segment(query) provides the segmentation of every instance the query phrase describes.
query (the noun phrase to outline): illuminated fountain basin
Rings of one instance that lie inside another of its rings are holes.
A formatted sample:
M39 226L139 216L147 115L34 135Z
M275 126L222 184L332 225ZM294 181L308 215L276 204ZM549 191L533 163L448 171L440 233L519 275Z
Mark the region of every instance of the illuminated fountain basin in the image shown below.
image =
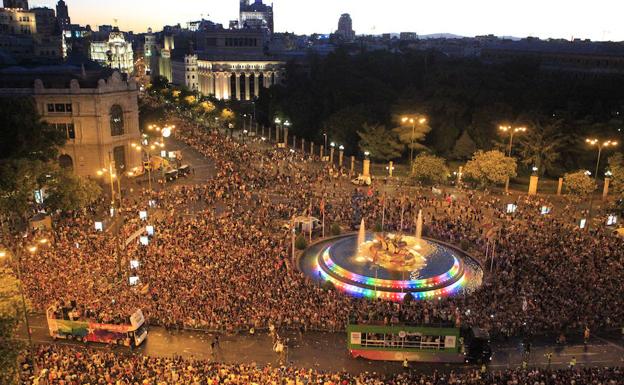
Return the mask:
M300 267L305 274L312 278L323 281L331 281L337 289L356 297L379 298L395 301L401 301L406 293L410 292L415 299L422 299L448 297L472 291L481 286L483 275L482 268L471 256L454 247L435 240L391 234L360 233L325 240L313 245L305 251L300 261Z

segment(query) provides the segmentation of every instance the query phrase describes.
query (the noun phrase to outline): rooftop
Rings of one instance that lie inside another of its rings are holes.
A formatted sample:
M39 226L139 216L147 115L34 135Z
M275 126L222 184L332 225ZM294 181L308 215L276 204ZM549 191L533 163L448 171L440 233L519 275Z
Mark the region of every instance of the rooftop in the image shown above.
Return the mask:
M90 61L81 65L71 64L30 67L15 66L6 68L0 70L0 88L33 88L36 79L40 79L43 83L44 87L58 89L69 88L71 80L76 79L82 88L97 88L99 79L106 79L110 77L114 71L112 69L99 67Z

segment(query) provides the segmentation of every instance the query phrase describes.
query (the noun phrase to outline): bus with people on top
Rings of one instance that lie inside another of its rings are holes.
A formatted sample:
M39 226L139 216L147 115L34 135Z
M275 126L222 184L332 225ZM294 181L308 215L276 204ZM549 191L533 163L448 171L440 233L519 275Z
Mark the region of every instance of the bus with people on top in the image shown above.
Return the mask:
M132 347L136 347L142 344L146 338L148 333L142 311L138 309L127 318L119 317L113 320L96 320L79 313L75 308L69 307L65 307L49 306L46 312L48 327L50 336L54 339L60 339L73 340L81 342L93 342Z

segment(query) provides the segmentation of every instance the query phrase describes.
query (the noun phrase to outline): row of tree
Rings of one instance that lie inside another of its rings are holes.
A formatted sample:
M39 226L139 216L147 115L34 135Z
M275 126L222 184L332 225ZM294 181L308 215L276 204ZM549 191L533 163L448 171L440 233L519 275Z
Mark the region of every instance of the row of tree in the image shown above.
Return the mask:
M293 125L294 134L309 140L321 140L326 133L330 140L345 146L347 155L369 150L378 160L409 158L411 143L452 160L468 160L476 149L501 149L501 142L507 142L497 127L502 124L528 127L526 134L518 137L518 147L513 149L521 161L519 171L530 171L534 165L540 172L556 176L566 171L587 167L593 155L583 145L586 136L615 137L624 125L624 78L581 78L542 72L540 62L523 58L503 65L488 65L472 59L450 59L436 53L414 51L394 52L378 51L353 54L340 49L324 57L311 56L305 65L290 63L287 67L287 83L263 91L256 105L258 119L265 125L271 124L275 116L287 116ZM414 126L402 118L415 115L427 116L427 124Z
M479 150L475 152L470 160L464 164L461 179L482 188L504 184L508 178L514 178L517 174L517 161L498 150L484 151ZM414 159L411 169L411 177L419 182L429 184L437 184L446 182L450 180L458 180L457 171L452 176L445 159L428 153L423 152ZM588 170L577 170L579 171L563 174L565 189L572 194L580 196L585 196L595 191L597 187L595 179ZM609 158L608 165L613 189L619 198L624 198L624 157L622 153L618 153Z

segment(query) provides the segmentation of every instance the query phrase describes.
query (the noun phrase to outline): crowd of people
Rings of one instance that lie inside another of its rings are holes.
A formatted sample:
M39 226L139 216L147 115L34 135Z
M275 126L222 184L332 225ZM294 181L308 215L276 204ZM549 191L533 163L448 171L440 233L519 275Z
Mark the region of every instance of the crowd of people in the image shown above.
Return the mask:
M387 375L365 372L357 374L325 372L313 369L301 369L290 366L262 367L251 364L226 364L200 360L191 360L178 357L164 358L130 354L123 354L65 346L41 345L34 356L41 373L23 381L23 385L83 385L87 384L148 385L216 385L220 384L241 385L406 385L420 384L427 385L619 385L624 377L624 368L574 368L555 370L549 368L509 369L493 371L473 370L458 372L425 374L414 371L407 371L397 374Z
M427 325L440 320L483 327L493 333L508 335L548 332L560 334L583 329L619 327L624 323L624 300L618 289L624 270L624 250L622 240L598 229L589 233L573 226L555 212L544 216L539 208L552 204L540 198L518 198L516 213L509 214L501 197L465 192L456 195L436 195L416 188L383 192L381 188L344 187L347 183L329 173L331 166L308 154L270 148L252 140L244 144L213 131L207 131L186 120L176 122L176 137L215 163L215 177L193 185L173 185L159 191L145 191L125 201L122 213L126 219L118 232L98 233L93 228L93 219L85 212L61 219L49 235L50 244L22 261L26 292L36 309L42 310L57 301L78 302L98 319L125 319L137 309L142 309L149 323L172 328L198 328L223 332L276 327L335 331L343 330L350 317L361 322L398 319ZM399 304L353 298L336 291L326 290L298 270L290 255L290 236L281 228L293 215L310 214L320 217L323 206L327 224L339 224L346 230L363 217L369 229L383 224L384 228L413 233L418 210L424 210L425 235L470 249L488 271L492 265L492 273L485 274L482 286L465 296ZM123 241L147 223L156 229L148 245ZM131 274L139 277L141 284L130 288L124 278ZM139 219L139 211L150 209L149 221ZM140 267L130 271L129 260L138 261Z

